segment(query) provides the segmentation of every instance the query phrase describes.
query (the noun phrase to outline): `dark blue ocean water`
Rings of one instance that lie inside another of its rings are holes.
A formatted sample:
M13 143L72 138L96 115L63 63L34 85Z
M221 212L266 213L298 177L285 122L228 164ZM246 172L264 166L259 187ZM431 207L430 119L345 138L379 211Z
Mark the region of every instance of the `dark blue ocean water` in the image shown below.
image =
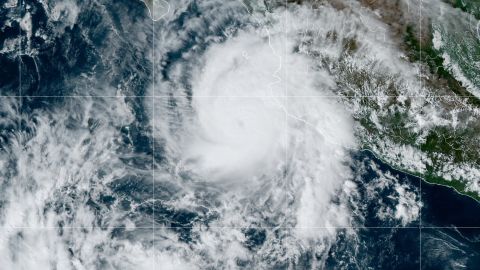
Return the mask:
M428 183L419 178L394 169L377 158L368 151L364 151L357 155L357 159L363 162L373 160L380 170L391 173L399 179L403 179L411 185L421 191L421 198L422 206L419 220L407 225L408 228L378 228L361 230L359 235L364 242L367 250L363 253L377 258L369 264L372 268L375 264L382 269L418 269L421 263L422 269L456 269L455 265L464 265L469 269L480 269L480 203L469 197L460 194L448 187ZM374 225L381 227L385 225L378 222L375 218L370 216L365 218L370 221L370 226ZM370 181L373 174L367 171L363 178L365 182Z
M329 268L336 269L343 267L347 269L420 269L453 269L460 264L469 269L480 269L480 203L447 187L427 183L419 178L394 169L383 162L367 151L354 154L355 163L352 169L359 176L356 182L359 187L361 210L356 217L360 228L355 229L357 239L354 244L347 231L341 231L326 260ZM67 102L69 98L29 98L28 96L52 96L101 94L102 87L115 87L124 82L123 94L143 96L151 83L151 57L144 48L131 46L128 25L141 24L137 18L147 18L141 1L121 1L104 4L110 8L100 9L93 2L89 12L80 13L76 24L71 27L61 25L45 26L50 23L40 4L35 1L26 1L30 5L34 28L43 28L52 39L45 40L33 36L30 46L39 53L28 55L4 54L0 56L0 88L3 95L18 95L19 89L20 69L22 80L20 112L30 116L41 110L48 110ZM419 196L422 206L419 218L404 226L393 220L381 220L376 215L380 202L394 208L394 202L388 199L393 188L384 189L378 197L369 198L363 187L375 179L376 173L367 166L365 172L358 172L360 164L366 165L373 161L381 172L393 174L400 183L408 185ZM178 234L179 240L188 243L194 241L191 226L206 225L218 216L207 208L191 209L178 209L165 203L175 195L176 187L158 184L155 191L158 201L142 204L135 215L155 216L157 223L167 225ZM95 198L88 202L93 207L110 207L114 201L119 201L120 210L129 212L132 203L142 203L152 192L151 178L143 176L129 176L113 181L110 187L113 194L103 194L94 202ZM135 125L122 128L125 147L133 147L135 151L149 157L153 155L159 164L164 157L161 144L156 145L148 135L148 118L141 98L127 100L134 112ZM192 33L182 47L167 54L161 74L168 80L174 63L195 46L195 42L203 41L202 33ZM265 230L245 229L246 247L253 251L262 246L267 234L272 233ZM12 20L12 24L1 29L0 44L22 32L17 21ZM2 126L0 130L0 142L8 144L11 129L21 130L27 133L34 132L20 122L18 126ZM193 6L170 25L182 28L187 19L198 16L198 10ZM306 252L297 268L301 269L312 265L312 258L320 255ZM148 169L153 161L136 159L127 161L137 166ZM0 25L6 25L8 11L0 8ZM145 24L146 43L151 45L151 24ZM236 27L240 22L226 20L226 24ZM112 25L122 35L118 37L112 34ZM27 52L27 41L21 43L22 51ZM134 73L135 77L127 84L124 80ZM125 233L120 229L114 232L113 237ZM61 35L53 34L53 29L64 31ZM115 54L109 54L113 49L109 44L115 45ZM185 91L191 95L189 86L185 85ZM90 84L90 81L101 82L105 84ZM87 79L81 79L83 74L88 74ZM108 12L108 22L103 12ZM208 45L202 43L201 51Z

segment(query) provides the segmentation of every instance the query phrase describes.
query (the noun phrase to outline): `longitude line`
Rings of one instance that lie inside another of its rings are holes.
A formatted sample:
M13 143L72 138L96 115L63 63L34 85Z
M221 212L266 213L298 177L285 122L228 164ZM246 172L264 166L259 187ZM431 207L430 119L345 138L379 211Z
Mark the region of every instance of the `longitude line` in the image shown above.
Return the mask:
M154 6L154 2L152 2L152 13L151 11L152 19L152 129L151 133L152 149L152 165L151 163L152 169L152 234L153 256L153 261L152 265L153 270L155 270L155 265L156 261L155 254L155 143L154 139L155 131L155 26L154 28L155 22L155 16L154 14L155 10Z
M21 59L22 53L22 33L21 26L19 26L19 35L18 52L17 50L18 56L18 71L19 73L18 78L19 88L18 90L19 94L18 99L19 97L18 108L18 127L21 132L21 127L22 123L21 119L22 101L22 63ZM22 14L22 10L24 1L22 0L19 3L18 11L19 15L19 19L21 20Z
M420 206L419 211L419 269L421 270L422 268L422 209ZM422 40L423 36L422 29L422 0L419 0L419 21L420 23L419 27L420 31L419 46L419 54L420 64L422 60ZM423 82L422 70L423 70L421 65L419 69L420 81L420 86L422 92L424 87ZM420 182L419 187L420 193L419 195L420 199L420 203L422 203L422 183L423 179L419 179Z
M19 35L18 54L18 60L19 78L19 96L21 101L22 92L21 89L22 78L21 75L22 75L21 68L21 60L22 34L21 27L19 27ZM22 13L21 11L23 3L23 1L20 1L20 4L18 10L19 14L19 18L21 18Z
M19 33L18 52L17 50L18 56L18 73L19 71L18 80L19 86L18 93L19 91L18 104L17 112L18 114L18 124L17 122L18 133L23 133L22 126L22 91L22 37L22 29L20 25L19 26ZM18 11L19 20L21 23L23 13L22 9L23 9L24 2L25 1L21 0L18 2L19 6L17 7ZM20 169L22 163L17 162L18 166L17 168L20 172L21 171L21 167ZM32 229L40 229L38 225ZM21 241L18 241L17 244L20 245ZM23 140L21 140L20 143L23 144ZM21 152L22 150L23 152L23 146L22 148Z
M285 132L284 136L285 144L285 158L284 165L287 173L283 173L284 190L285 202L286 203L285 208L285 220L283 221L284 225L288 220L287 219L289 211L288 195L288 173L289 168L288 164L289 146L289 134L288 129L289 131L288 120L288 90L287 86L288 78L288 69L286 55L287 57L287 42L288 34L287 36L288 12L288 4L287 0L285 0L285 12L284 17L285 15L284 21L285 25L284 26L285 35L283 41L283 59L282 59L285 70L284 79L283 81L285 89L284 88L285 102Z

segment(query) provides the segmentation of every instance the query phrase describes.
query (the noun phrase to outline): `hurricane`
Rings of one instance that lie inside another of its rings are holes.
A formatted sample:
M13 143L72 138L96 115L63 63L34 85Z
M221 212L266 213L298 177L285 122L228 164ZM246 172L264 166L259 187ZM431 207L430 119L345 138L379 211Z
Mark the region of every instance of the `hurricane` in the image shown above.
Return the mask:
M478 232L478 140L479 117L474 50L476 11L470 1L460 8L447 1L257 1L251 0L155 1L10 1L0 3L0 269L475 269L479 263ZM456 28L464 32L465 49L453 42Z

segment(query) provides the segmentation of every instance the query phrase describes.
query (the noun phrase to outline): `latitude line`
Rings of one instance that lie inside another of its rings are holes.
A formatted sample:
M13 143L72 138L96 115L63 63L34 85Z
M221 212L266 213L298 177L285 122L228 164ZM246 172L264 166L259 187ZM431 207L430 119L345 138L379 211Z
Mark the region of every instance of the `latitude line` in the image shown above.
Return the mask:
M158 99L165 98L366 98L370 97L372 98L376 97L381 98L389 97L394 98L394 97L411 98L476 98L476 96L454 95L277 95L275 96L269 95L261 96L263 95L253 96L234 95L230 96L227 95L223 96L213 96L191 95L123 95L119 96L107 95L76 95L54 96L34 96L12 95L0 95L0 98L69 98L160 98Z
M254 226L250 227L246 226L160 226L156 228L156 230L167 229L175 229L179 228L192 229L253 229L300 229L302 230L307 229L415 229L419 230L419 226L307 226L303 227L281 226L267 226L263 227L259 226ZM34 227L28 226L1 226L0 230L15 229L62 229L90 229L88 228L97 229L127 229L126 226L97 227L77 226L66 226L62 227L58 226L38 226ZM474 227L466 226L467 227L462 226L454 227L456 226L422 226L423 229L480 229L480 227L472 226ZM152 226L145 227L140 225L139 227L135 227L127 230L146 229L152 229Z

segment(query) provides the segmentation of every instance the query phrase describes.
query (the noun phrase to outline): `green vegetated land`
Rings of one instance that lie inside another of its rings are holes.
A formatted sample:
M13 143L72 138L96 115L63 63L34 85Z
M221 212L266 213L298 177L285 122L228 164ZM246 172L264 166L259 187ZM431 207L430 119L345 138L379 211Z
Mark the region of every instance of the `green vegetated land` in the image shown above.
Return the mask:
M477 137L480 133L480 125L479 121L474 121L458 129L449 128L444 126L432 128L429 132L425 140L419 147L422 152L426 153L432 163L426 166L426 174L420 175L412 171L412 173L422 177L428 182L438 184L449 186L461 193L480 201L480 195L476 192L467 190L466 179L457 179L447 180L441 177L437 172L441 171L443 165L447 162L453 162L453 164L467 164L480 165L480 142ZM431 36L428 43L423 44L417 39L412 26L407 26L404 40L409 52L410 61L420 61L428 66L430 73L434 75L446 85L448 90L460 97L465 98L469 106L480 107L480 100L474 96L458 82L455 78L443 65L444 60L440 52L434 49ZM480 1L454 1L453 5L460 8L465 11L472 12L477 18L480 14L479 9ZM455 109L455 105L446 103L445 106L451 106Z
M480 196L477 192L468 190L468 182L476 179L463 179L461 175L453 172L449 177L446 173L453 168L461 168L480 167L480 116L472 114L471 108L480 108L480 100L471 93L457 80L448 67L444 66L443 50L447 50L453 62L470 62L478 56L480 62L480 44L474 35L448 28L449 33L444 33L447 47L436 50L433 45L433 36L432 21L428 21L421 36L414 25L397 26L403 38L402 46L407 54L410 62L422 63L427 70L428 76L423 78L431 96L447 96L443 98L424 98L406 97L402 100L396 98L408 92L395 75L378 72L373 72L375 64L368 66L357 65L348 59L353 58L360 45L355 38L342 39L343 47L342 56L334 61L313 51L310 57L317 57L321 60L323 68L336 75L339 95L343 95L360 127L358 131L364 148L371 150L381 159L398 169L420 177L430 183L448 186L463 194L480 201ZM445 119L453 120L448 114L455 111L458 118L456 126L433 123L422 130L415 130L416 122L414 118L417 113L428 115L432 111L424 110L423 106L430 106L432 110L439 111ZM417 170L408 164L402 164L406 157L394 157L388 152L404 146L410 146L421 153L426 160L419 161L426 167ZM480 0L444 0L455 7L480 19ZM389 15L381 18L387 23L396 22L403 17L391 12L392 7L384 2L366 1L366 6L382 10ZM460 65L461 71L475 83L476 78L472 78L472 74L480 73L464 65ZM325 36L334 43L340 41L336 32L332 31ZM377 97L378 93L385 95L387 100ZM460 22L456 26L461 28L465 26ZM399 9L398 13L406 12Z
M455 8L458 8L465 12L473 15L476 19L480 19L480 1L478 0L448 0L446 1L450 4Z
M422 98L407 97L401 101L395 98L405 92L402 85L396 83L396 79L385 74L372 74L368 67L350 66L341 62L337 64L337 70L341 72L339 83L341 89L345 89L342 93L352 104L357 103L359 109L355 111L354 116L361 127L363 146L375 152L377 156L394 167L421 178L430 183L448 186L463 194L480 201L480 196L477 192L468 190L468 181L476 180L453 173L448 178L445 173L451 168L459 168L480 167L480 116L474 115L470 109L475 108L480 108L480 100L469 92L453 75L444 64L444 60L441 51L437 51L433 46L432 25L427 32L429 36L423 38L421 43L417 30L413 25L405 26L403 45L411 62L423 63L429 76L424 80L429 90L429 95L444 97L425 99L424 104L417 100ZM410 146L422 153L427 159L424 170L421 172L403 165L401 159L397 160L388 157L389 146L381 145L381 141L393 143L392 147ZM450 112L455 111L458 118L456 126L446 125L436 125L420 130L414 130L416 123L412 115L430 112L423 110L422 105L431 106L435 110L441 111L442 116L451 120ZM344 49L346 56L356 50L349 50L351 41L345 41ZM389 96L386 100L379 101L375 96L379 92Z

